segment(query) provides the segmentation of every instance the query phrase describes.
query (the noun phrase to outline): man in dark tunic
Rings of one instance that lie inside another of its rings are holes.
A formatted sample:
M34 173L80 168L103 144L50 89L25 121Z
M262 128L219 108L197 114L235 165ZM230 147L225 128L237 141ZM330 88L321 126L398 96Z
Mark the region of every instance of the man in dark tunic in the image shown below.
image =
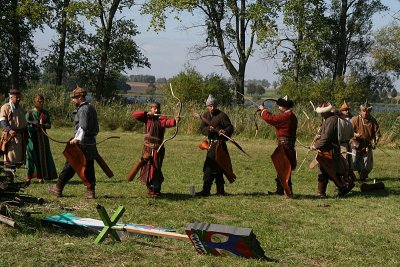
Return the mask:
M277 172L276 185L276 191L271 194L285 195L286 198L293 198L292 184L291 179L291 172L296 168L297 162L295 146L298 122L297 118L291 109L293 107L294 103L285 96L284 98L278 98L277 103L280 113L278 114L273 114L262 105L258 106L261 111L260 115L262 119L276 128L277 147L271 157Z
M71 98L77 108L74 120L75 124L74 138L70 140L70 145L78 145L84 156L86 161L86 165L82 179L87 188L86 191L86 198L91 199L95 199L95 190L96 180L94 166L94 161L97 155L96 139L99 129L97 114L96 110L90 103L86 101L86 97L87 93L85 89L78 87L71 92ZM61 198L64 187L74 175L75 171L69 162L67 160L60 174L56 185L49 187L49 193Z
M315 143L311 148L318 151L317 157L318 165L318 192L317 197L326 197L326 189L329 180L332 180L338 189L338 196L344 196L354 187L354 183L349 183L342 180L339 177L345 169L340 150L340 146L337 133L338 131L338 117L336 117L332 111L333 107L329 102L324 101L315 111L321 115L323 119L318 137Z
M176 123L180 120L179 116L167 119L167 117L160 114L161 110L161 105L157 102L151 103L149 112L141 110L137 110L131 115L137 120L144 123L145 127L145 132L144 143L142 153L142 159L146 162L142 168L141 167L140 179L142 183L146 184L147 188L147 193L149 197L159 197L161 193L161 186L164 180L164 177L162 171L162 166L165 154L165 150L164 146L160 147L164 139L165 129L176 126Z
M202 191L196 193L196 196L210 196L212 184L215 181L217 189L217 195L225 195L224 185L225 183L223 176L224 174L231 183L236 179L236 177L232 170L231 162L226 143L227 138L223 136L225 135L229 137L233 134L234 129L228 116L217 107L217 100L211 95L209 95L206 104L208 111L201 116L202 122L200 126L200 130L202 134L208 137L209 146L203 168L203 187Z

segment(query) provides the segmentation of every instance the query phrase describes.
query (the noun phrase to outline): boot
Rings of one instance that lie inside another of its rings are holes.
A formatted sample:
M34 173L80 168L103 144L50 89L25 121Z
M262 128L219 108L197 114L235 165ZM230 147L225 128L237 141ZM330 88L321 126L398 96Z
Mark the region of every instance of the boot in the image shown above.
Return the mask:
M319 181L318 179L317 183L318 193L317 192L316 197L323 198L327 197L326 196L326 194L327 182Z
M94 187L91 189L87 189L86 192L86 198L89 199L95 199L95 189Z
M57 197L62 197L62 192L65 185L65 183L59 179L56 184L56 185L49 186L48 189L49 193Z
M347 194L352 190L355 185L354 183L349 183L351 184L346 184L341 187L339 187L339 189L338 196L341 197L345 196Z
M275 195L284 195L284 190L279 179L280 178L276 178L275 180L276 182L276 191L274 192L268 191L268 194Z
M224 189L224 184L216 184L217 190L216 195L226 195L226 193Z
M377 182L379 183L372 184L362 183L360 186L360 190L362 193L376 190L380 190L385 189L385 186L383 182Z
M360 177L360 181L363 182L365 182L368 177L369 172L368 172L364 170L360 171L362 172L359 172Z
M206 182L204 182L203 185L203 187L202 191L196 193L195 195L201 197L205 197L210 196L210 194L212 183Z
M294 198L292 186L291 180L289 180L288 185L290 190L290 194L286 194L286 191L284 197L288 199L292 199Z

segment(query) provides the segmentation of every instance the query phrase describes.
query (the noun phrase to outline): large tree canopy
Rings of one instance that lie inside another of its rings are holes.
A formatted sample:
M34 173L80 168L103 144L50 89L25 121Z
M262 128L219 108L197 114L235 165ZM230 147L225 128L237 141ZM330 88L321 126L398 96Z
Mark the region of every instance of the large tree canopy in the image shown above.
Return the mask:
M143 9L143 13L152 14L151 26L156 30L161 30L165 28L165 21L167 17L168 11L179 13L185 11L202 16L202 22L198 25L193 25L193 27L202 27L205 32L203 43L196 46L196 51L202 56L220 57L226 69L231 76L237 92L237 98L239 103L243 103L244 83L246 67L249 58L253 53L255 41L264 43L271 38L276 32L275 19L277 15L278 6L276 1L270 0L261 0L253 1L239 0L235 1L231 0L206 0L202 1L194 0L183 1L179 0L148 0Z

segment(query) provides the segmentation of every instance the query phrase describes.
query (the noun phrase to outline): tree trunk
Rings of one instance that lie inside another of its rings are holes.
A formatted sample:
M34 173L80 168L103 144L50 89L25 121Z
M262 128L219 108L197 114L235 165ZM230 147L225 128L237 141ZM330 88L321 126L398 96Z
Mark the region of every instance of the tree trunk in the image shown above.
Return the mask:
M102 48L99 65L99 70L98 70L96 86L95 98L100 101L104 94L104 83L105 79L106 69L108 58L108 52L110 47L112 27L113 25L113 20L121 0L114 0L109 11L108 18L106 22L105 19L106 17L103 11L107 9L102 5L102 1L99 0L99 4L101 5L102 11L100 18L104 35L103 36Z
M19 89L20 85L19 81L20 79L20 49L21 45L20 28L20 20L18 15L17 14L18 0L13 0L12 3L12 10L13 14L11 19L12 23L10 31L12 37L11 44L11 55L10 59L11 67L11 84L12 88Z
M70 0L64 0L63 4L63 8L61 18L58 29L60 37L59 40L58 49L59 47L57 64L56 71L56 85L62 85L62 81L64 69L65 48L66 46L67 24L67 14L66 9L69 5L70 4Z
M342 79L343 79L346 71L345 67L346 63L347 40L346 38L347 36L347 21L348 1L346 0L342 0L341 3L341 10L339 20L339 31L338 36L337 51L335 69L333 76L333 81L334 83L337 78Z

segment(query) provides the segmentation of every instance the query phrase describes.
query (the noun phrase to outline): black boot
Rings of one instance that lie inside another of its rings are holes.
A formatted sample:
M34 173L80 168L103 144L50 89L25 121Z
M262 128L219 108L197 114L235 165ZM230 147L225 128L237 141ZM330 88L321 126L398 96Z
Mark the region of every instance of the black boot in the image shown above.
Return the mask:
M274 192L268 191L268 194L275 195L284 195L284 190L279 179L280 178L276 178L275 180L276 182L276 191Z
M205 197L210 196L210 194L212 183L206 182L203 183L203 187L202 191L198 192L195 194L196 196Z
M224 184L216 184L217 190L216 195L226 195L226 193L224 189Z

